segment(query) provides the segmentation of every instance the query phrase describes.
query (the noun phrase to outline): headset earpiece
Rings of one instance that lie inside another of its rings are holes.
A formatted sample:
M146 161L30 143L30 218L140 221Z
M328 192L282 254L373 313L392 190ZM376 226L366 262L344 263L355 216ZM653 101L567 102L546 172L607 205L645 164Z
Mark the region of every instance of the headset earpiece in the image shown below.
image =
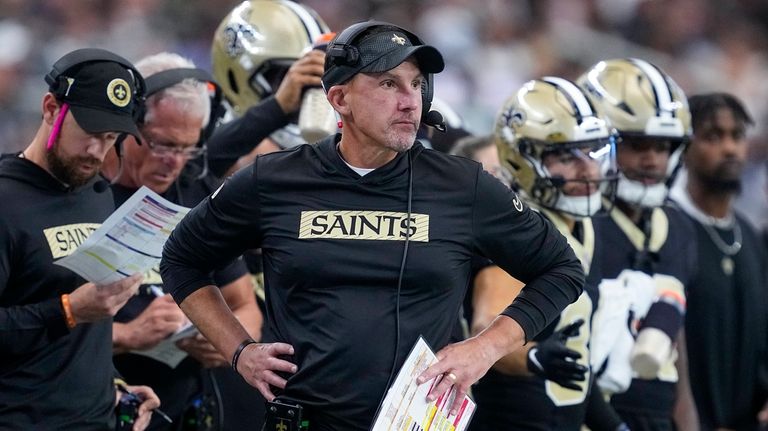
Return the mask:
M433 98L434 85L433 81L434 79L433 74L429 73L425 78L423 82L422 89L422 119L426 119L430 111Z
M389 24L377 21L368 21L355 24L347 28L336 36L330 43L325 53L336 66L354 66L359 60L359 52L353 43L357 37L367 30L376 26L389 25Z
M123 143L127 137L129 135L125 133L120 133L117 138L114 145L116 155L118 156L118 160L122 158L122 153Z
M53 82L53 84L49 84L49 91L54 94L57 99L60 99L65 96L68 88L68 81L66 77L59 75Z
M207 125L203 131L201 138L203 142L207 141L226 114L226 107L223 101L223 89L212 79L208 81L209 91L213 88L213 93L211 97L210 117Z
M353 66L359 61L359 52L356 47L345 45L341 47L337 46L330 47L325 54L330 57L334 65L339 66Z

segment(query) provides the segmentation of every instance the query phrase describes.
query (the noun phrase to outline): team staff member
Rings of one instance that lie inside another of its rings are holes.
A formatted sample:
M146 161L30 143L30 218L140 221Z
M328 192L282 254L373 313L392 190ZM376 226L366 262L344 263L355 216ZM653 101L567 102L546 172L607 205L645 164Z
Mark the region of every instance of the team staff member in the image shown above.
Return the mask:
M209 176L181 184L180 176L188 161L202 153L203 133L211 119L212 103L205 80L191 76L185 69L195 69L192 62L176 54L161 53L139 60L135 65L147 82L147 94L144 113L139 125L140 139L128 136L123 147L122 170L116 158L110 158L109 166L105 165L105 176L111 180L116 206L121 205L142 185L174 202L189 206L196 204L215 189ZM151 386L164 402L164 410L175 422L170 424L158 417L154 418L149 429L175 429L186 409L195 410L195 400L212 379L220 387L223 382L203 369L229 366L228 361L200 334L180 340L177 346L190 355L174 368L150 358L129 351L152 348L181 327L186 318L170 296L156 296L156 289L163 286L158 269L153 269L148 274L138 293L116 314L113 329L116 368L127 380ZM261 314L256 304L248 271L241 259L237 259L224 268L214 272L214 277L229 307L255 340L260 338ZM177 74L173 80L157 81L170 74ZM223 402L213 394L208 394L218 405ZM201 415L217 413L216 409L210 409ZM219 387L221 393L230 388ZM190 410L190 418L198 416Z
M613 132L576 84L563 78L545 77L526 83L508 99L498 116L494 136L505 166L514 182L513 186L524 194L525 199L555 226L566 238L580 260L585 273L591 272L602 251L591 217L601 209L602 189L609 189L615 171ZM558 317L527 345L498 361L478 383L474 390L478 407L471 429L484 430L579 430L584 421L591 381L589 344L593 311L597 304L597 286L586 284L584 291L575 302L567 306ZM495 266L482 271L473 293L473 334L483 329L523 289L523 283L513 279Z
M632 430L665 431L674 429L673 412L678 376L675 365L677 355L675 347L685 311L685 286L689 284L696 271L693 226L679 210L664 204L690 133L690 114L684 93L668 75L654 65L640 59L613 59L600 62L581 76L579 82L592 99L598 110L618 131L617 160L620 174L616 194L616 203L606 217L595 218L595 226L609 252L593 263L600 266L603 280L595 280L597 284L620 282L625 287L625 296L631 298L632 320L624 329L629 351L613 346L608 361L604 374L598 382L604 392L612 394L611 403Z
M0 201L5 202L0 211L0 352L0 429L59 429L102 430L114 427L115 419L113 412L118 394L113 383L114 374L111 346L111 318L137 289L142 276L134 275L109 285L95 286L63 267L54 265L54 261L71 253L114 209L111 194L97 175L106 153L114 144L120 133L139 135L132 115L138 98L137 85L141 78L126 61L109 52L100 50L81 50L69 54L57 62L49 76L49 91L42 98L42 122L30 145L21 153L4 155L0 160ZM144 398L134 430L144 429L154 408L159 407L159 400L148 387L128 387Z
M682 182L683 187L673 189L672 197L693 222L698 243L698 271L688 291L688 307L685 322L685 347L687 351L688 374L695 407L688 414L694 421L683 424L683 429L711 430L715 429L754 430L768 424L768 382L766 378L766 340L768 336L768 318L766 298L766 263L768 259L763 243L745 218L733 209L733 198L740 190L740 180L747 153L746 129L754 123L742 103L726 92L692 96L689 100L693 131L692 139L684 157L684 165L687 170L687 182Z
M240 374L270 400L280 393L281 399L303 404L313 430L368 430L391 373L397 370L420 334L437 350L438 362L423 372L418 381L439 377L428 398L433 399L454 385L459 395L451 410L457 411L467 389L499 358L515 350L536 335L582 292L583 269L562 235L475 162L427 150L414 141L421 118L425 117L424 100L429 103L429 77L445 67L440 52L396 26L366 21L344 31L328 46L323 80L328 99L343 120L343 133L294 150L262 156L249 169L241 170L183 220L168 240L161 265L162 277L187 315L233 364ZM478 251L528 284L517 299L482 334L461 343L446 345L469 281L471 257ZM210 267L251 247L263 248L267 291L267 331L272 337L256 344L229 311L207 273Z

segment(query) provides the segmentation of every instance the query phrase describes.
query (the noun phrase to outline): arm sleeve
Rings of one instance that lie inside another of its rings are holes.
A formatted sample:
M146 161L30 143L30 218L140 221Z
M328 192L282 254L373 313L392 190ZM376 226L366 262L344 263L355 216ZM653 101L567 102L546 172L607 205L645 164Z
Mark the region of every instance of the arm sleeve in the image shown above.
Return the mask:
M260 103L248 109L243 116L218 127L207 142L209 168L217 177L222 177L230 167L234 165L240 157L249 153L265 138L278 129L288 124L289 117L285 115L274 97L269 97Z
M0 247L0 350L5 354L18 355L34 351L69 333L61 306L60 299L56 297L34 304L15 306L6 306L6 301L3 300L11 275L11 267L16 263L12 260L13 250L9 232L0 226L0 236L2 243Z
M248 273L248 270L242 257L240 257L230 262L224 267L213 272L213 279L216 285L221 287L236 281L244 275Z
M171 293L177 303L181 303L189 294L200 288L215 284L211 271L221 268L242 254L246 249L258 247L260 240L259 222L260 218L258 190L256 183L256 167L259 163L254 163L250 167L239 171L224 183L222 187L192 210L175 228L164 247L160 269L165 288Z
M69 333L61 307L59 298L53 298L39 303L22 306L0 307L0 351L14 355L22 354L34 351Z
M510 306L501 313L512 318L522 326L528 342L555 319L567 305L575 301L582 292L584 281L584 273L581 265L566 240L553 225L537 212L531 210L509 189L484 171L479 171L476 184L476 200L473 211L473 227L479 251L514 277L527 284Z

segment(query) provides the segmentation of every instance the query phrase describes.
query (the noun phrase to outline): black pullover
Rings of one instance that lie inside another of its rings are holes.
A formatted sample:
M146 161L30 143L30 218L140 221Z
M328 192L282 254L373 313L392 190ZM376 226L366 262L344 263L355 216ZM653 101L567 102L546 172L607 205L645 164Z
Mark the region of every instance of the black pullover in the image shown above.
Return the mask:
M218 192L195 208L177 227L166 244L160 270L166 286L178 303L195 290L214 283L207 272L250 248L262 247L267 296L266 342L278 341L293 344L298 372L290 377L283 395L306 406L313 430L364 430L369 428L394 363L398 368L420 334L436 350L446 346L470 279L472 254L477 253L487 257L528 285L504 313L520 323L529 341L581 293L584 275L580 264L563 236L537 213L524 206L513 192L484 171L478 163L424 149L420 144L362 178L348 167L336 151L337 134L316 144L259 157L253 165L236 173ZM399 329L396 325L397 286L408 224L409 173L413 174L412 187L411 234L399 298ZM399 346L394 345L399 331Z
M64 267L54 265L54 261L72 253L108 216L114 208L112 196L105 184L94 186L101 179L97 177L81 188L73 189L66 187L37 165L13 153L0 157L0 296L0 429L25 429L45 430L54 429L103 430L114 426L115 391L113 381L111 318L94 323L79 324L71 331L67 328L60 300L62 294L71 292L86 281Z

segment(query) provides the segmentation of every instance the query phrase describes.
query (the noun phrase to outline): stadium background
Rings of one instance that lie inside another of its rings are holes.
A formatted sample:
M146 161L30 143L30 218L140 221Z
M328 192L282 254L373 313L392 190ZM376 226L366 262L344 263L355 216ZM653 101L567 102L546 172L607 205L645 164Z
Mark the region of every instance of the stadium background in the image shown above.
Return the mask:
M750 164L744 174L744 189L738 204L759 229L768 226L768 205L766 201L766 162L768 158L768 6L765 0L321 0L305 0L336 31L351 23L373 17L410 28L443 52L448 68L436 78L436 95L463 116L466 128L473 133L490 133L494 116L506 97L528 79L551 74L573 79L599 59L634 56L649 60L668 72L689 95L700 92L729 91L743 100L758 124L751 132ZM191 58L202 68L210 69L210 43L219 21L240 1L232 0L0 0L0 152L16 151L26 147L39 123L39 100L44 91L43 76L54 61L69 50L87 46L109 48L132 61L167 49Z

